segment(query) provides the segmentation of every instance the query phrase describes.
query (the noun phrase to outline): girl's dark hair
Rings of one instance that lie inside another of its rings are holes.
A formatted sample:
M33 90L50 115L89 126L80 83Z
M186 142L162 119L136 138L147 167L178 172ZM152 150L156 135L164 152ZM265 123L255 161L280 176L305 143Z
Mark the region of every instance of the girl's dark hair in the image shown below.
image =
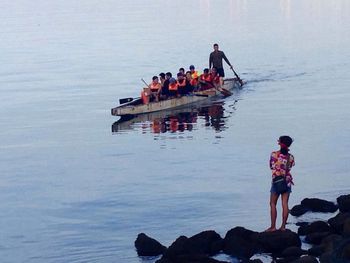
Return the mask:
M279 142L283 144L288 147L292 144L293 140L290 136L286 136L287 135L283 136L280 136L279 138ZM289 150L288 148L282 147L281 146L280 152L283 154L287 154Z

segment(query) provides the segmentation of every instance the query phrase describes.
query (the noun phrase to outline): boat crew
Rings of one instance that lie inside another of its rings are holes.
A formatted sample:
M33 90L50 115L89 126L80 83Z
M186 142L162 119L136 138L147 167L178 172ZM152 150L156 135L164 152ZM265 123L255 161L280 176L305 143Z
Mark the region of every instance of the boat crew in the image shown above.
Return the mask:
M180 74L185 75L185 69L181 67L182 68L180 68L178 73L182 73Z
M217 44L215 44L213 45L214 51L210 53L209 60L209 68L215 67L216 68L218 73L221 77L225 77L222 60L224 59L225 61L230 67L233 71L233 68L231 64L225 55L223 51L219 50L219 45Z
M177 97L178 95L178 84L175 78L170 78L169 81L169 95L172 97Z
M216 68L214 67L210 70L211 80L212 78L212 83L213 83L215 87L221 87L223 84L223 79L218 73Z
M182 73L178 73L177 76L178 93L180 95L184 95L188 94L188 90L187 83L186 79Z
M200 75L200 74L199 72L195 70L195 66L194 65L190 65L189 69L191 73L192 79L198 79Z
M165 79L160 93L160 99L164 100L167 99L170 94L169 93L169 79L172 78L172 74L171 72L167 72L165 75Z
M198 83L198 79L192 79L191 73L192 72L188 71L186 73L186 80L189 94L190 93L197 89Z
M148 85L148 87L143 88L143 90L141 93L141 98L144 104L148 104L151 100L159 101L159 96L161 89L161 85L157 76L153 76L152 78L152 82Z
M214 87L212 83L212 77L210 73L209 75L209 70L210 69L206 68L203 70L203 74L200 76L199 80L200 86L200 90L206 90Z

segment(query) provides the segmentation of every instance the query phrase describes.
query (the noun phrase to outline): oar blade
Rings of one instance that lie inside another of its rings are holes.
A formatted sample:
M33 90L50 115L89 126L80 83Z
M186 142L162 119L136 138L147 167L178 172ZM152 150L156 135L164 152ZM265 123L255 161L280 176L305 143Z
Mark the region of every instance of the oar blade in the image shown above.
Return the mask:
M119 103L122 104L123 104L133 101L134 99L130 97L131 98L125 98L119 99Z

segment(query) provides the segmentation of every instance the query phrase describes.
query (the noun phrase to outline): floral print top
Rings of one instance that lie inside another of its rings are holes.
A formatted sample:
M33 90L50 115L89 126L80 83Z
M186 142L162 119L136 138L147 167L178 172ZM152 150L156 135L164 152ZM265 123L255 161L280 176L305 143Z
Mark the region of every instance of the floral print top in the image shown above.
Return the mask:
M285 155L281 153L279 152L281 151L275 151L271 153L270 160L270 168L272 172L272 178L273 178L280 175L286 176L286 179L289 186L293 184L294 185L292 176L290 172L290 169L295 165L294 156L291 154ZM288 173L286 174L287 157L289 156L289 162Z

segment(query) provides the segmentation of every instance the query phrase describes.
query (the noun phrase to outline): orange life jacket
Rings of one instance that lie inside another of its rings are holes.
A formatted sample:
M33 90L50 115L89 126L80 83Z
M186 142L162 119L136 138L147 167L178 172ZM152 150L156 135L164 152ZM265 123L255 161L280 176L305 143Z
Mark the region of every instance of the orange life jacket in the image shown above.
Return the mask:
M200 76L200 79L203 81L209 82L212 82L212 78L210 74L207 75L203 74Z
M191 74L192 79L195 79L199 77L198 71L196 71L192 73Z
M156 84L152 82L150 85L151 90L152 92L156 92L161 88L161 84L160 83L156 83Z
M194 87L196 87L198 84L198 80L196 77L195 79L191 79L190 81L190 85Z
M182 79L184 80L181 82L177 81L178 88L184 88L186 85L186 79Z
M214 76L212 73L211 75L211 78L213 83L218 84L220 83L220 76L221 75L217 74Z
M177 91L178 89L178 83L176 82L174 83L170 83L169 86L169 91Z

